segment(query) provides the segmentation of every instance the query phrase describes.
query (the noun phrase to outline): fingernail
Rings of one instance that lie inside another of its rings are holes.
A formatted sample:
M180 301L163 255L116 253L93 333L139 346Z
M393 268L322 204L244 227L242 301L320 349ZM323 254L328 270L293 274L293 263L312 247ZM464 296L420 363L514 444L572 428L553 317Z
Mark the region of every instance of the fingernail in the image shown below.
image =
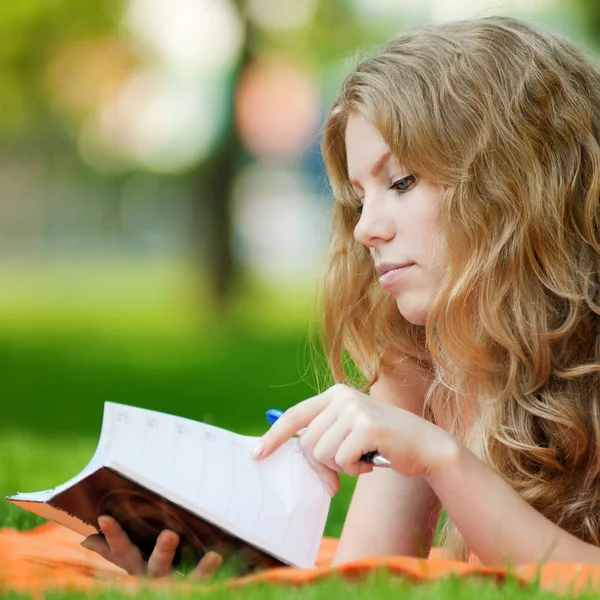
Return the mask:
M221 555L213 551L208 551L202 558L197 566L194 570L191 575L196 581L202 581L212 577L221 565L223 560Z
M210 567L215 569L221 566L223 559L221 555L216 552L212 551L208 551L205 557Z
M159 535L162 544L164 544L169 548L176 548L179 543L179 536L174 532L170 530L163 530Z
M264 443L261 441L259 441L254 448L252 452L252 456L253 458L257 458L261 456L264 450Z
M330 497L334 497L336 493L336 492L333 487L326 483L323 483L323 485L326 491Z

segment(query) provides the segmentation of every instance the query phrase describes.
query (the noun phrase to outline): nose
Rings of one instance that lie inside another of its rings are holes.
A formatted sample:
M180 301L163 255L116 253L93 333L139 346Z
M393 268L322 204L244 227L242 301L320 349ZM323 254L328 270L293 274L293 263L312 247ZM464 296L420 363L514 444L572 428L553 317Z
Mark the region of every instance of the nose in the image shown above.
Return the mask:
M389 214L384 210L383 199L375 199L369 200L365 198L360 218L354 230L354 238L361 244L369 248L373 248L380 244L391 240L395 235L395 229L393 220Z

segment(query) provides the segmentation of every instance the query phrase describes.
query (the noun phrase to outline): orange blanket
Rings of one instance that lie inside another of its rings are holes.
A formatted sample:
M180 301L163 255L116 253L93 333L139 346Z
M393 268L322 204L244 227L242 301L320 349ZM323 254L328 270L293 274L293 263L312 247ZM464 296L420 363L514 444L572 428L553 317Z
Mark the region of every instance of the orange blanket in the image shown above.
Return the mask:
M187 585L182 582L169 579L146 581L127 575L120 569L91 552L79 547L81 537L55 524L49 523L27 532L21 532L10 529L0 529L0 591L13 590L35 595L50 589L75 590L88 590L93 587L117 586L121 589L134 591L142 585L149 585L163 588L170 585ZM453 575L461 577L480 576L491 578L501 583L506 578L506 571L444 559L439 551L433 551L429 559L398 557L380 557L364 559L335 567L329 567L338 540L325 538L322 543L316 569L277 568L257 574L230 580L229 585L237 586L260 582L284 583L294 585L309 583L336 574L350 580L355 580L378 569L386 569L391 573L414 581L433 580ZM515 568L511 573L525 583L539 577L541 587L563 593L576 593L589 589L600 591L600 565L572 564L533 565Z

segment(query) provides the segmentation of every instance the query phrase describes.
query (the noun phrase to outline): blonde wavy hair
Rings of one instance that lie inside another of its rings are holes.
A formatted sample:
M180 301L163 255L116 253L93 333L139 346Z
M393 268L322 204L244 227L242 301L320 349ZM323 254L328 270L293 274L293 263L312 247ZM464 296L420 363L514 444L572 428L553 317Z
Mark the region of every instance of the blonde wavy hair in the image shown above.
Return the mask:
M372 56L359 63L344 82L324 127L323 154L335 201L332 230L326 261L322 301L329 366L336 380L349 382L348 356L370 386L395 359L412 360L432 379L427 404L431 419L458 436L480 458L509 482L528 503L568 532L589 543L600 545L600 72L580 50L559 35L510 18L494 17L416 28L403 32ZM393 298L381 291L368 251L353 239L358 201L348 181L344 135L350 113L361 114L378 128L391 151L417 176L441 185L440 224L448 246L448 269L423 328L411 324L400 316ZM454 557L467 558L467 547L451 522L446 527L446 548Z

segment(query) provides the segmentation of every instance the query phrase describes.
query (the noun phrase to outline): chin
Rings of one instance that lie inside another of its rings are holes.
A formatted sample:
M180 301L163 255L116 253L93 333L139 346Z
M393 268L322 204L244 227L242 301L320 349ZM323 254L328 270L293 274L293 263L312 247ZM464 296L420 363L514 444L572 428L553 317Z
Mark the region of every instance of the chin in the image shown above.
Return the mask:
M420 326L425 326L426 324L428 312L428 306L421 304L409 304L398 299L396 301L399 312L409 323Z

